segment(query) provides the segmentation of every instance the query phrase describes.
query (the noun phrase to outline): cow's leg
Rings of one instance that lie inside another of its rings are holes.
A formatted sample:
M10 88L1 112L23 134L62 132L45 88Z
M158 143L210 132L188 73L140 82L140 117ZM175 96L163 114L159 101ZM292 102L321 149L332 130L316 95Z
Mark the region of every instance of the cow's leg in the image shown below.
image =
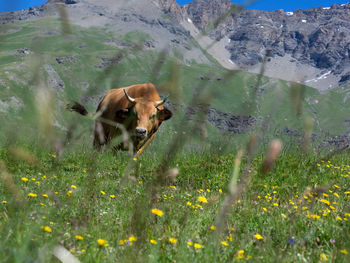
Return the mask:
M151 143L155 136L157 132L154 132L148 140L142 145L140 149L138 149L135 155L135 157L136 157L140 156L147 146Z

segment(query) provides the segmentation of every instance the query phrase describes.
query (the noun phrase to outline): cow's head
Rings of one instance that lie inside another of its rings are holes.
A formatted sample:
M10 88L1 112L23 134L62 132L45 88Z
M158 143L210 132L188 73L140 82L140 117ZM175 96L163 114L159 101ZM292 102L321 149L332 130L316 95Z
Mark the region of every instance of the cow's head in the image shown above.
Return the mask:
M125 123L128 129L131 133L133 140L138 144L143 141L150 137L158 128L162 122L167 120L172 117L172 112L163 106L166 100L154 101L150 100L146 98L133 98L129 96L125 89L124 90L125 96L130 103L130 107L126 109L122 109L117 112L117 117L119 121Z

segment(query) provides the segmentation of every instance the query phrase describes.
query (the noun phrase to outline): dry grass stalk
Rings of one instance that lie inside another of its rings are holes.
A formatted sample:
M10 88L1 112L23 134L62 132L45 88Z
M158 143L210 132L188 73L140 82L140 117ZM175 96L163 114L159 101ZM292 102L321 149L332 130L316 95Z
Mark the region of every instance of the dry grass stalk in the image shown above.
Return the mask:
M236 156L234 161L234 165L231 178L228 186L228 190L220 210L217 216L215 226L216 224L216 232L221 234L223 230L229 213L232 208L232 204L243 191L245 189L239 185L238 184L239 172L240 170L241 162L243 155L243 150L239 150Z
M310 146L312 134L314 123L314 119L310 117L307 117L305 121L304 132L304 134L301 147L302 147L303 152L308 152L310 148Z
M56 5L59 12L59 14L61 18L62 30L63 34L71 34L72 32L69 19L68 13L65 7L64 3L57 3Z
M305 86L302 84L296 82L292 82L291 84L290 91L291 89L290 97L291 95L291 100L294 112L296 113L296 116L300 117L302 113L302 109L304 98L305 90Z
M4 162L0 160L0 175L4 185L7 189L9 193L13 196L16 203L17 203L18 207L24 207L26 203L26 201L22 192L19 187L18 188L13 179L13 176L7 171L6 166Z
M283 148L283 145L280 139L275 139L271 141L268 151L263 163L261 170L262 174L264 175L266 174L271 170L280 154Z
M39 167L40 165L40 160L32 153L22 148L18 147L10 147L9 150L10 153L16 158L20 160L22 160L28 163L29 164Z

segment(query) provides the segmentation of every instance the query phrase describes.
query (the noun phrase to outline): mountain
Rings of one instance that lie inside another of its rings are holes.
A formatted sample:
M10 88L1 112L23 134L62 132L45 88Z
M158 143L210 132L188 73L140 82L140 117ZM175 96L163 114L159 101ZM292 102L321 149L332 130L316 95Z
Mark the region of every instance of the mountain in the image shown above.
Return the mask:
M62 130L67 129L67 120L73 118L64 108L65 103L72 99L82 101L90 110L94 110L107 89L145 82L154 82L160 89L162 95L171 94L168 106L178 108L180 113L174 115L174 126L182 125L175 120L185 112L189 119L194 119L193 115L203 108L202 105L192 105L190 101L204 90L212 95L210 108L205 108L207 117L207 126L211 133L218 135L218 132L243 133L258 127L264 127L267 135L284 134L296 137L302 136L305 117L312 116L315 120L315 132L323 136L329 133L341 135L350 131L348 102L350 94L347 88L335 88L325 94L309 87L303 89L304 106L302 112L299 108L296 115L293 99L295 92L294 86L286 81L264 77L244 71L228 71L219 65L232 69L246 65L242 61L252 61L252 65L258 66L249 54L255 53L247 49L258 44L251 40L245 41L234 40L232 33L226 34L230 24L234 22L235 16L230 15L206 36L202 31L212 26L211 18L219 19L226 11L232 10L241 11L239 7L223 0L196 2L184 7L178 6L175 0L135 0L125 1L103 0L71 0L67 1L51 0L44 5L22 11L0 14L1 51L0 56L0 119L7 123L14 122L18 123L33 119L36 103L29 101L37 96L37 86L44 85L57 97L54 126ZM242 46L241 57L234 59L229 44L235 41ZM279 55L271 52L269 66ZM243 10L238 16L260 12ZM294 63L308 63L294 58ZM247 24L251 24L251 19L244 18ZM28 127L35 127L35 123L31 123ZM283 67L280 71L289 72ZM38 84L38 78L43 82Z
M103 0L99 1L89 0L49 0L46 4L26 10L6 13L1 13L0 18L0 24L7 24L25 20L43 17L59 17L59 10L58 6L63 6L69 20L72 24L81 26L86 28L91 27L109 27L108 30L114 35L118 37L132 31L139 31L149 35L153 39L146 43L149 49L158 50L167 50L171 53L175 48L184 56L186 61L194 60L200 63L211 63L199 48L195 47L191 44L192 38L189 32L176 22L166 17L158 6L157 2L150 0L135 0L123 1ZM117 46L121 43L115 43Z
M298 81L322 91L328 90L342 85L350 79L350 4L334 5L330 7L322 7L305 10L300 9L293 12L285 12L281 10L268 12L264 11L242 9L228 0L196 0L180 8L182 12L181 16L173 1L167 0L166 2L172 2L172 8L166 10L182 23L189 21L199 30L203 30L209 27L216 20L224 17L217 27L209 31L209 37L214 41L222 42L229 55L226 59L231 61L240 68L252 72L259 72L265 55L269 54L265 70L267 76L284 79L290 81ZM226 13L231 10L231 14Z

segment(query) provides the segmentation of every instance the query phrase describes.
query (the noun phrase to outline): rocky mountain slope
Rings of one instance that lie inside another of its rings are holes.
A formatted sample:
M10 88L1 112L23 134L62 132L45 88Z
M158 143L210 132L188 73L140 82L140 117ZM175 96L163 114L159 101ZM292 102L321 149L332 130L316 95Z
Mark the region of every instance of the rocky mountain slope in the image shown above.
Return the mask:
M150 0L132 0L124 1L102 0L97 1L93 0L49 0L46 4L21 11L2 13L0 15L0 24L8 24L18 21L50 16L51 17L59 17L59 6L63 6L69 20L73 24L81 26L86 28L91 27L102 27L107 28L114 36L118 37L130 32L139 31L149 35L151 39L144 44L147 48L155 50L167 50L171 53L175 48L184 56L184 60L189 63L193 60L199 63L211 64L206 55L201 51L199 47L193 45L190 33L186 30L177 22L170 19L165 15L159 7L157 2ZM110 43L119 46L124 43Z
M212 22L224 15L230 8L233 13L225 18L209 35L211 39L219 41L225 40L225 49L229 51L229 56L225 59L230 60L241 68L253 72L259 72L264 57L268 51L270 56L264 73L268 76L303 82L308 85L323 91L337 87L350 79L350 4L334 5L330 7L322 7L305 10L297 10L293 12L286 12L279 10L270 12L241 9L227 0L196 0L182 7L176 7L176 0L158 0L166 3L164 10L170 13L180 21L190 21L200 30L207 28Z

